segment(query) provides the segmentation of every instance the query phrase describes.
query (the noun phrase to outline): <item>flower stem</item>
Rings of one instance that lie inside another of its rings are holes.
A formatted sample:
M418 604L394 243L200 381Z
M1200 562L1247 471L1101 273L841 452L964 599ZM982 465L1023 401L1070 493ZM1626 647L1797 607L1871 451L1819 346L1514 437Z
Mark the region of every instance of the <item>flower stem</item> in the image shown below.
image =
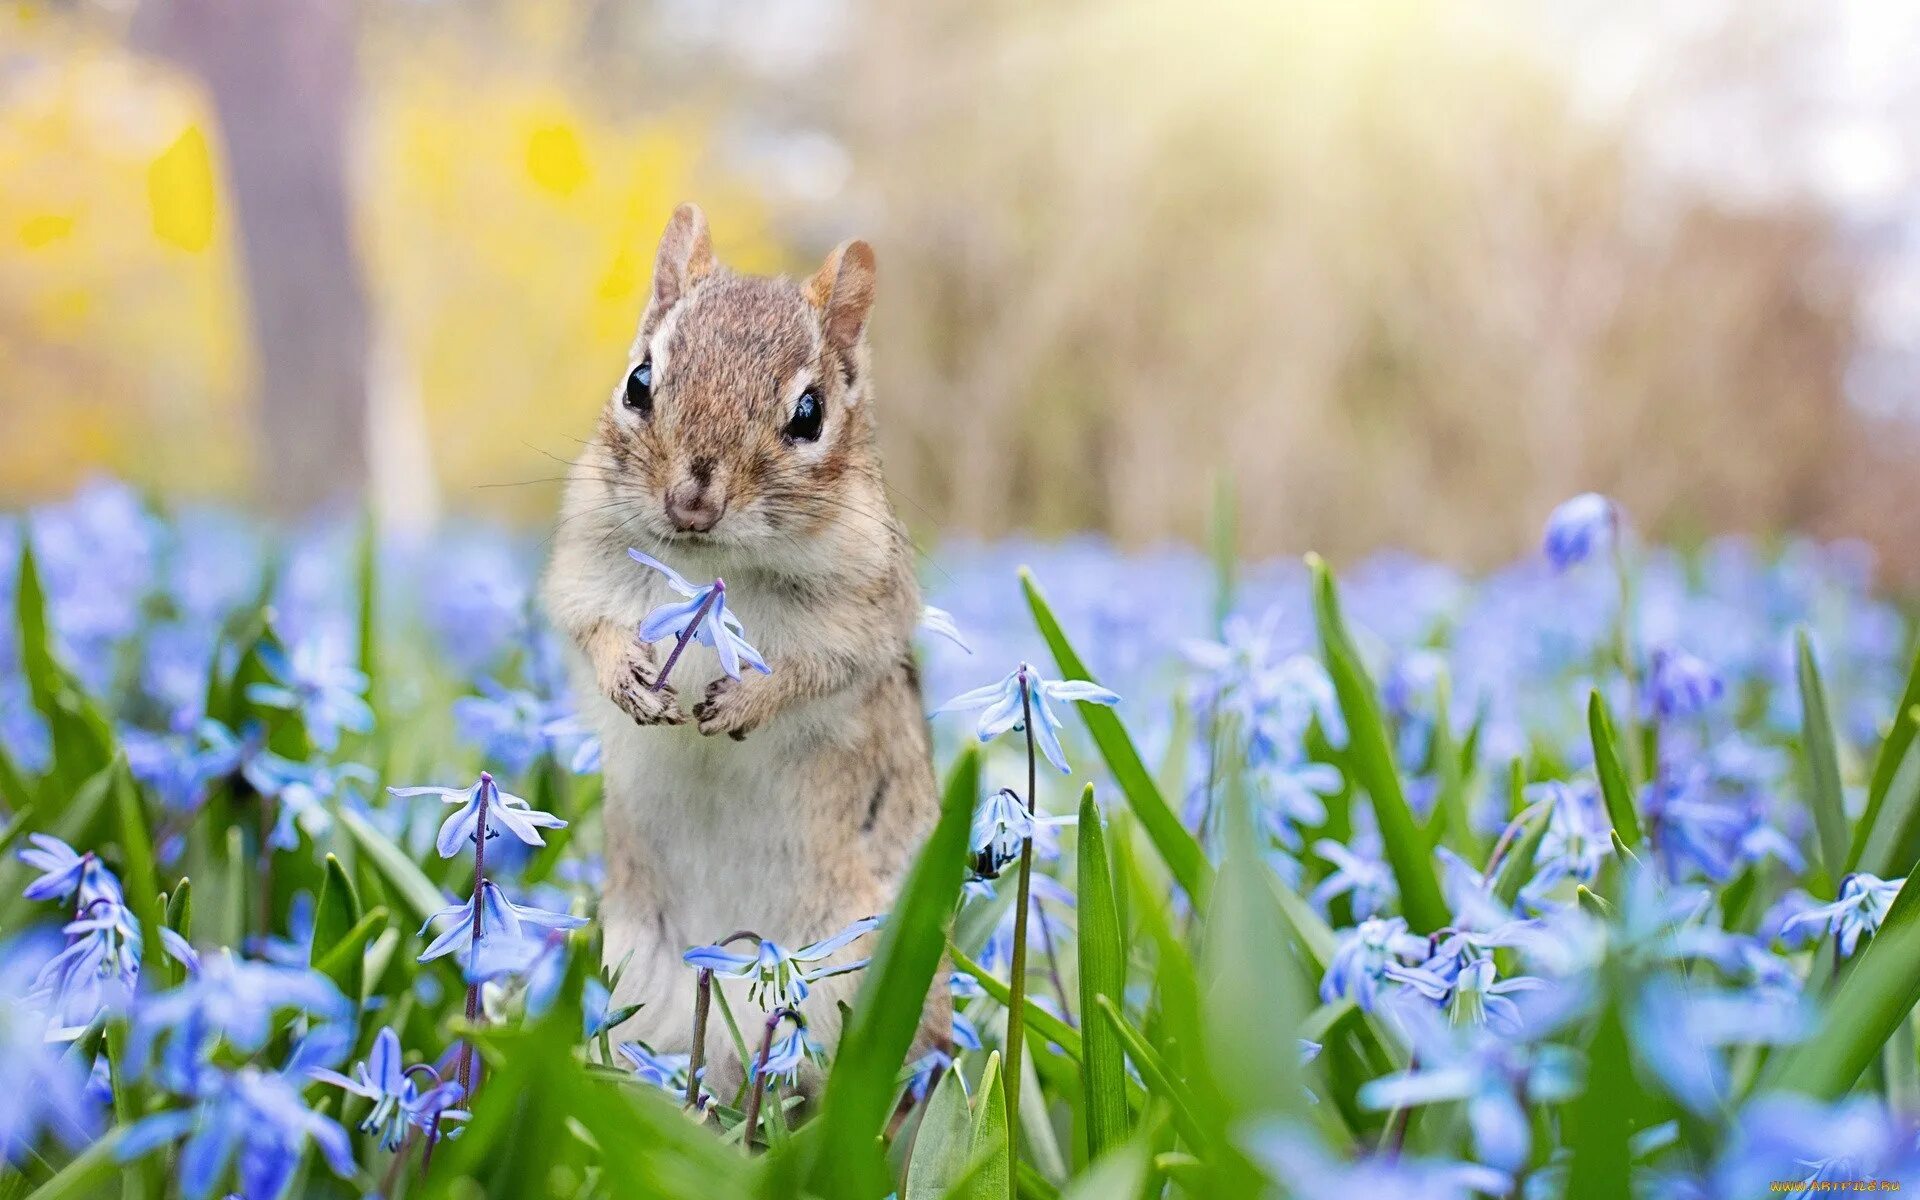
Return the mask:
M488 818L488 800L494 789L491 773L481 772L475 834L475 867L472 893L473 913L468 960L469 974L477 959L478 947L483 932L482 919L486 881L484 863ZM461 1091L461 1102L471 1107L474 1096L474 1072L473 1049L470 1042L463 1040L459 1050L457 1076ZM470 982L466 994L465 1018L469 1024L476 1022L480 1014L480 983ZM423 1173L431 1159L432 1150L440 1135L441 1116L437 1112L423 1157Z
M650 690L657 693L665 686L669 675L689 642L693 639L702 622L718 600L724 596L725 588L724 580L716 578L688 625L678 637Z
M1028 932L1032 854L1031 832L1023 839L1011 956L1006 1044L1007 1112L1009 1153L1017 1156L1024 1029L1024 1010L1026 986L1026 949ZM1027 762L1027 808L1030 818L1035 810L1034 796L1037 784L1037 770L1032 724L1032 694L1028 673L1024 666L1020 673L1022 692L1023 726L1026 736ZM1017 1173L1009 1173L1010 1198L1017 1200Z
M687 1084L684 1103L688 1109L695 1108L698 1100L700 1072L703 1066L705 1041L712 996L712 971L707 967L698 971L692 1041L689 1055Z
M744 1112L742 1146L750 1151L758 1129L759 1118L766 1088L766 1067L775 1033L780 1023L789 1014L786 1008L777 1008L768 1017L764 1028L763 1039L756 1058L753 1073L753 1083Z
M487 883L485 872L485 848L488 835L488 802L494 786L490 773L482 772L474 837L475 853L472 924L469 951L469 973L477 961L478 949L483 933L484 889ZM473 1059L471 1042L463 1042L458 1065L458 1079L466 1102L470 1104L474 1096L472 1077ZM480 983L469 982L464 1017L470 1024L478 1020L480 1010Z

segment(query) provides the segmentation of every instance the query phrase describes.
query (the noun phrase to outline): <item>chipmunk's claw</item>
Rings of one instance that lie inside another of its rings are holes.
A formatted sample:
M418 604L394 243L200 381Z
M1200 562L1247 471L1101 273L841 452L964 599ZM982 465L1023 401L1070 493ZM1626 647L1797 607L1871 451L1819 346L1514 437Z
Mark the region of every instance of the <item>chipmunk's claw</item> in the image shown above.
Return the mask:
M753 711L751 691L742 688L740 681L723 678L710 684L703 700L694 707L693 716L701 733L710 736L723 733L740 742L760 724L760 716Z
M627 670L610 691L610 699L641 726L685 724L689 718L679 705L677 695L670 686L654 690L652 686L654 675L651 664L635 661L628 664Z

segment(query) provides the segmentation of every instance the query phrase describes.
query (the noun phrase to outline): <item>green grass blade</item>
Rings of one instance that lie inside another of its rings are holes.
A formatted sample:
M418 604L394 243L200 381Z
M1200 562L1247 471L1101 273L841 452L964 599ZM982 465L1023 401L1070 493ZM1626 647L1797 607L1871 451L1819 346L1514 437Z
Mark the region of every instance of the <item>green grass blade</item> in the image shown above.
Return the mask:
M970 1157L972 1129L966 1094L959 1073L950 1069L944 1073L929 1102L918 1128L906 1174L904 1200L938 1200L967 1173Z
M1313 576L1314 606L1323 652L1349 731L1346 760L1356 780L1370 798L1390 864L1399 888L1403 912L1414 931L1427 933L1445 926L1450 916L1436 876L1428 844L1406 801L1390 737L1380 712L1377 694L1343 621L1333 578L1326 564L1315 554L1307 559Z
M335 958L335 953L360 923L363 915L357 890L336 856L328 854L325 859L323 880L314 910L314 922L309 954L309 964L318 969L323 961L334 965L324 972L350 1001L357 1005L363 994L363 953L352 953Z
M1198 905L1203 904L1212 882L1212 868L1199 844L1165 800L1118 716L1108 706L1076 704L1091 736L1132 811L1179 884ZM1022 569L1021 583L1038 629L1048 645L1063 678L1092 681L1092 677L1059 624L1030 572Z
M19 668L27 683L29 696L46 723L54 763L42 799L53 803L46 811L51 816L59 801L90 777L111 764L118 745L109 722L57 657L47 604L30 535L23 535L15 589Z
M1640 1105L1617 994L1609 996L1588 1049L1588 1076L1585 1091L1572 1105L1566 1126L1568 1144L1572 1154L1565 1195L1567 1200L1624 1200L1631 1195L1630 1119Z
M1589 695L1588 715L1589 731L1593 746L1596 774L1610 820L1629 848L1638 849L1643 843L1643 835L1633 797L1631 784L1618 748L1618 742L1605 703L1597 689Z
M27 1200L83 1200L101 1195L104 1188L126 1168L116 1158L118 1143L125 1131L123 1127L116 1127L89 1145L50 1178L28 1195Z
M1496 898L1510 908L1517 902L1521 890L1533 874L1534 862L1550 821L1551 809L1543 804L1538 811L1526 817L1517 836L1496 869L1493 892Z
M166 924L182 937L190 939L192 935L192 887L190 878L183 876L169 895L166 903L165 918Z
M1196 1114L1193 1098L1184 1085L1173 1075L1142 1033L1126 1020L1113 1000L1103 995L1096 998L1095 1005L1105 1022L1089 1022L1089 1034L1096 1025L1103 1024L1111 1030L1135 1066L1150 1093L1168 1102L1175 1126L1191 1147L1198 1151L1207 1147L1208 1141Z
M1769 1060L1762 1086L1793 1090L1831 1101L1846 1094L1920 999L1920 876L1908 876L1880 928L1843 973L1811 1037Z
M1826 694L1808 631L1803 627L1796 632L1796 666L1803 713L1803 745L1806 758L1808 792L1807 803L1813 815L1822 856L1830 879L1837 883L1845 874L1851 839L1847 825L1838 757Z
M954 1200L1001 1200L1009 1194L1013 1169L1012 1155L1007 1135L1008 1127L1004 1082L999 1053L989 1055L972 1107L971 1152L974 1161L969 1170L969 1178L955 1192Z
M1078 825L1079 992L1083 1017L1103 999L1124 1000L1126 966L1100 811L1094 801L1091 783L1083 790ZM1085 1102L1084 1117L1089 1161L1097 1159L1109 1148L1125 1140L1130 1133L1123 1049L1119 1037L1103 1023L1083 1019L1084 1054L1081 1066Z
M379 675L378 612L378 570L379 532L373 512L370 508L363 513L356 548L356 599L359 667L368 676L370 697Z
M949 778L938 824L913 866L865 975L823 1092L819 1119L822 1128L809 1171L817 1191L830 1196L878 1196L888 1190L877 1142L892 1102L895 1080L919 1024L925 1000L941 960L961 886L968 833L979 784L979 751L966 750Z
M443 892L428 879L410 856L357 813L343 807L335 811L336 818L380 876L404 904L408 912L416 922L423 921L449 904Z
M1132 1200L1141 1195L1146 1183L1150 1161L1149 1153L1140 1145L1130 1144L1072 1181L1061 1194L1062 1200Z
M1900 763L1884 796L1884 800L1857 860L1849 868L1866 871L1882 878L1899 878L1908 874L1920 859L1920 752L1912 752ZM1864 817L1856 832L1856 842L1868 826Z
M115 761L113 786L118 833L123 859L123 881L127 904L154 950L158 952L158 933L164 914L159 901L159 886L150 831L139 790L122 756Z
M1914 662L1888 731L1877 751L1868 787L1867 800L1861 819L1855 828L1846 868L1847 872L1859 869L1869 836L1879 818L1882 806L1920 726L1920 647L1916 647Z

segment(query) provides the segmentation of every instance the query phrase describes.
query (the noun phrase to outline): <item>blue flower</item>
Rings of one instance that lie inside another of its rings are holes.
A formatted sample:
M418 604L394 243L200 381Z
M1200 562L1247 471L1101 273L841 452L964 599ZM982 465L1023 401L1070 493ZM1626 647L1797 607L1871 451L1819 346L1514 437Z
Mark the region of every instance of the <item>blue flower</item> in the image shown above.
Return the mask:
M944 638L971 655L972 649L963 638L952 614L943 609L928 604L923 607L919 628Z
M68 1052L66 1047L45 1038L46 1017L30 1004L29 989L58 944L49 936L33 936L0 947L0 1164L19 1162L44 1132L68 1147L77 1147L99 1132L103 1103L90 1089L87 1066Z
M1048 700L1083 702L1112 706L1121 699L1116 693L1087 681L1048 681L1025 662L999 682L969 691L947 702L935 713L982 710L977 732L982 743L1011 730L1022 728L1026 712L1030 706L1034 719L1033 739L1046 758L1063 774L1070 773L1058 736L1062 725L1049 707Z
M1906 879L1884 880L1863 871L1846 876L1835 902L1807 909L1785 923L1783 930L1799 925L1824 923L1837 939L1842 957L1852 957L1862 937L1872 937L1885 918Z
M770 1048L763 1070L756 1061L752 1074L757 1077L763 1074L771 1082L783 1082L790 1088L797 1084L799 1071L810 1055L819 1053L818 1047L813 1043L803 1026L795 1023L787 1035L774 1042Z
M1017 861L1025 840L1033 838L1038 856L1048 857L1041 845L1042 836L1052 837L1059 826L1076 823L1077 815L1054 816L1029 814L1023 801L1010 789L1000 789L982 800L973 817L969 844L971 867L977 878L994 879L1009 865ZM1053 857L1058 854L1057 843L1053 848Z
M1309 896L1310 902L1324 914L1331 900L1340 895L1349 894L1352 914L1358 921L1374 916L1397 896L1397 885L1387 864L1376 858L1364 858L1348 847L1329 839L1320 839L1314 843L1313 850L1336 869L1315 886Z
M245 768L260 748L254 739L241 740L217 720L203 719L178 733L156 734L129 728L121 734L129 766L136 779L151 788L168 808L179 813L196 811L205 798L210 784Z
M724 582L718 579L704 588L697 588L664 563L631 547L628 552L633 559L659 572L673 591L687 599L679 603L669 603L653 610L642 621L638 635L640 640L651 643L682 634L692 623L702 608L712 602L694 635L695 641L714 649L722 668L731 677L738 680L742 663L764 674L772 673L761 655L746 639L744 629L739 620L727 606Z
M1849 1182L1867 1180L1903 1180L1920 1170L1920 1155L1911 1132L1874 1097L1858 1096L1828 1104L1795 1093L1765 1094L1751 1101L1739 1115L1712 1172L1718 1196L1749 1196L1781 1191L1810 1194L1850 1191Z
M290 656L272 648L261 655L274 682L249 684L245 695L254 703L299 713L315 747L330 752L338 747L341 732L368 733L373 727L374 713L363 697L370 683L364 673L340 662L331 642L312 638L297 645Z
M1728 1096L1728 1072L1723 1052L1727 1047L1790 1044L1803 1038L1812 1030L1812 1016L1800 995L1764 990L1748 991L1714 988L1696 980L1690 985L1670 976L1658 976L1643 984L1628 1011L1628 1030L1638 1056L1666 1086L1672 1096L1702 1117L1717 1112Z
M450 1108L460 1098L460 1085L453 1081L438 1081L422 1093L405 1066L398 1034L390 1027L381 1028L367 1061L354 1064L352 1077L324 1068L310 1068L308 1076L373 1102L373 1108L358 1126L363 1131L377 1134L382 1146L392 1151L400 1146L410 1128L433 1130L442 1119L461 1119L466 1115Z
M1324 798L1338 794L1346 783L1338 767L1302 758L1287 762L1269 761L1252 768L1260 796L1262 821L1288 849L1297 851L1300 841L1299 829L1317 827L1327 820Z
M523 969L530 962L529 949L537 951L544 939L528 931L561 931L579 928L588 923L586 918L513 904L490 879L482 881L474 897L433 914L419 930L423 934L436 923L450 919L452 923L432 941L417 961L425 962L453 953L460 953L470 982ZM480 908L480 929L477 941L474 934L476 900Z
M866 965L867 959L827 966L809 966L819 963L880 925L881 917L860 918L833 935L792 951L768 939L761 939L754 954L743 954L719 945L695 946L684 953L683 960L691 966L712 971L717 976L752 980L748 998L766 1009L797 1008L808 994L810 985L822 979L858 970Z
M1612 853L1611 826L1596 788L1588 784L1571 784L1553 781L1529 786L1529 791L1550 805L1547 826L1538 848L1535 874L1524 890L1529 900L1536 903L1564 879L1590 884Z
M1696 872L1718 882L1731 876L1740 860L1742 837L1749 824L1746 815L1716 798L1704 773L1696 769L1670 772L1648 784L1642 794L1642 810L1647 818L1654 847L1670 877L1681 880Z
M1543 980L1526 975L1499 980L1493 958L1467 950L1468 938L1457 938L1460 948L1446 947L1428 963L1418 967L1387 966L1388 977L1410 985L1427 998L1443 1004L1454 1025L1489 1026L1499 1033L1515 1036L1522 1031L1523 1023L1518 1006L1507 995L1513 992L1535 990L1546 986Z
M81 854L53 835L34 833L27 837L33 848L19 851L17 856L24 863L42 873L23 890L24 898L37 901L56 899L64 900L78 892L78 907L83 911L96 900L107 899L117 904L123 902L119 883L92 853Z
M283 850L298 849L300 832L304 831L312 838L321 838L332 826L331 802L348 795L359 801L358 786L372 786L376 777L368 767L352 763L330 765L323 762L297 763L272 753L260 753L249 766L246 777L261 794L275 799L277 807L276 823L267 840L270 847Z
M1549 516L1543 539L1543 550L1554 568L1561 571L1611 549L1618 537L1620 522L1619 508L1611 499L1596 493L1583 493L1563 502Z
M483 695L462 697L454 701L453 710L460 737L479 746L485 759L512 773L524 771L551 748L558 760L558 739L550 730L567 715L565 702L545 699L531 690L506 688L487 678L477 682Z
M1525 1104L1556 1104L1579 1093L1571 1050L1551 1045L1532 1047L1524 1043L1480 1035L1456 1036L1416 1010L1403 1015L1411 1019L1419 1067L1376 1079L1361 1086L1356 1097L1361 1106L1376 1111L1463 1100L1478 1161L1508 1173L1521 1169L1528 1160L1532 1137Z
M92 853L80 854L55 837L35 835L33 848L20 852L21 859L43 873L26 888L28 898L74 899L74 918L62 928L69 939L67 947L44 963L35 979L31 1003L49 1017L52 1036L63 1039L75 1036L105 1010L120 1008L133 994L141 965L142 936L139 924L124 905L120 882ZM163 927L160 932L163 948L176 959L198 970L197 957L179 934Z
M487 817L489 837L497 836L497 830L502 826L527 845L546 845L539 828L564 828L567 822L547 812L532 809L525 799L500 791L490 773L483 771L477 783L466 789L427 786L388 788L390 794L403 799L423 795L440 795L446 803L461 806L443 821L436 839L436 849L442 858L451 858L475 837L483 807Z
M1723 694L1724 682L1705 662L1677 647L1666 646L1653 651L1646 687L1646 701L1649 711L1658 719L1669 721L1685 719L1701 713Z
M672 1093L683 1093L686 1085L685 1073L690 1064L690 1055L665 1055L654 1052L649 1046L639 1042L622 1042L617 1050L632 1066L637 1077L654 1086Z
M144 999L135 1010L128 1057L137 1064L149 1061L151 1048L163 1035L171 1035L162 1067L176 1080L193 1075L193 1066L219 1041L247 1055L262 1049L274 1031L276 1016L295 1012L320 1022L344 1022L352 1016L353 1005L323 974L307 969L234 958L229 952L208 957L199 973L170 991Z
M1396 1200L1470 1200L1477 1195L1506 1196L1512 1189L1512 1177L1490 1166L1395 1155L1347 1159L1329 1153L1318 1138L1301 1126L1266 1120L1242 1132L1240 1139L1252 1158L1266 1168L1273 1177L1287 1181L1289 1194L1314 1197L1392 1197Z
M1320 985L1319 994L1324 1003L1343 998L1351 999L1364 1011L1372 1011L1390 965L1425 957L1428 945L1427 940L1409 933L1404 918L1368 918L1341 935Z
M276 1200L285 1195L302 1160L308 1140L319 1147L328 1166L342 1178L353 1174L350 1137L337 1123L306 1108L298 1087L284 1076L246 1065L233 1073L206 1071L196 1081L193 1110L169 1110L139 1119L123 1135L114 1151L121 1162L129 1162L169 1143L186 1138L178 1160L180 1193L188 1200L201 1200L214 1194L231 1173L243 1200Z
M588 775L600 773L602 763L602 744L600 739L574 712L554 719L543 726L541 732L552 744L557 758L564 759L570 772L577 775Z

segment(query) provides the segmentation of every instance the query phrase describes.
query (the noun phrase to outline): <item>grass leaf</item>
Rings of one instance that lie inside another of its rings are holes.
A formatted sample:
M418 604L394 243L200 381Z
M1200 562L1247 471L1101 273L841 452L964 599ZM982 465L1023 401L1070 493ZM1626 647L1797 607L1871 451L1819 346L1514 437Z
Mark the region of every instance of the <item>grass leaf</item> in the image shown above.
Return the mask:
M1920 647L1916 647L1914 662L1888 731L1877 752L1869 782L1866 804L1859 822L1855 827L1846 867L1847 872L1859 869L1870 833L1876 826L1883 805L1920 726Z
M1801 701L1808 790L1807 802L1813 816L1822 857L1830 879L1837 884L1845 873L1850 844L1839 763L1826 694L1808 631L1804 627L1796 631L1796 667Z
M1076 705L1108 769L1142 827L1179 884L1198 905L1204 903L1214 873L1200 845L1165 800L1118 716L1108 707L1084 703ZM1093 681L1091 674L1067 638L1030 571L1021 570L1021 583L1036 623L1064 679Z
M1083 1018L1103 999L1124 1000L1126 967L1100 812L1090 783L1082 793L1078 823L1079 992ZM1118 1035L1099 1021L1083 1020L1084 1054L1081 1067L1085 1100L1084 1119L1089 1160L1098 1159L1106 1149L1125 1140L1129 1133L1124 1056Z
M328 854L325 859L323 880L315 906L313 930L309 953L309 965L319 969L324 961L333 965L323 971L352 1003L359 1005L363 994L363 951L339 956L334 954L362 922L362 909L357 890L336 856Z
M1169 1070L1143 1034L1127 1021L1112 998L1102 995L1096 998L1094 1007L1104 1018L1104 1022L1089 1022L1089 1030L1102 1023L1112 1031L1139 1073L1149 1093L1168 1102L1175 1126L1192 1148L1199 1150L1208 1146L1208 1140L1196 1114L1194 1100L1188 1090Z
M906 1175L904 1200L938 1200L966 1174L970 1160L972 1124L965 1090L958 1071L949 1069L943 1075L928 1103L918 1128Z
M973 1101L970 1152L973 1159L966 1182L955 1191L953 1200L1001 1200L1009 1194L1013 1169L1001 1058L996 1051L989 1056Z
M1618 748L1618 742L1604 700L1597 689L1589 695L1588 721L1599 785L1610 820L1629 848L1638 849L1643 843L1643 835L1632 793L1632 787Z
M1806 1040L1769 1059L1762 1085L1792 1090L1830 1101L1846 1094L1920 999L1920 875L1909 875L1876 934L1857 953L1830 996L1814 1033Z
M1638 1087L1630 1061L1629 1049L1616 991L1610 993L1587 1051L1588 1077L1584 1093L1572 1104L1566 1127L1572 1158L1566 1186L1566 1200L1623 1200L1631 1194L1630 1115L1639 1108Z
M1428 843L1406 800L1388 731L1381 715L1377 694L1341 616L1335 584L1326 563L1315 554L1307 559L1313 578L1314 606L1323 652L1349 731L1346 759L1354 777L1370 798L1388 858L1399 888L1403 912L1414 931L1428 934L1448 923L1449 913L1435 873Z

